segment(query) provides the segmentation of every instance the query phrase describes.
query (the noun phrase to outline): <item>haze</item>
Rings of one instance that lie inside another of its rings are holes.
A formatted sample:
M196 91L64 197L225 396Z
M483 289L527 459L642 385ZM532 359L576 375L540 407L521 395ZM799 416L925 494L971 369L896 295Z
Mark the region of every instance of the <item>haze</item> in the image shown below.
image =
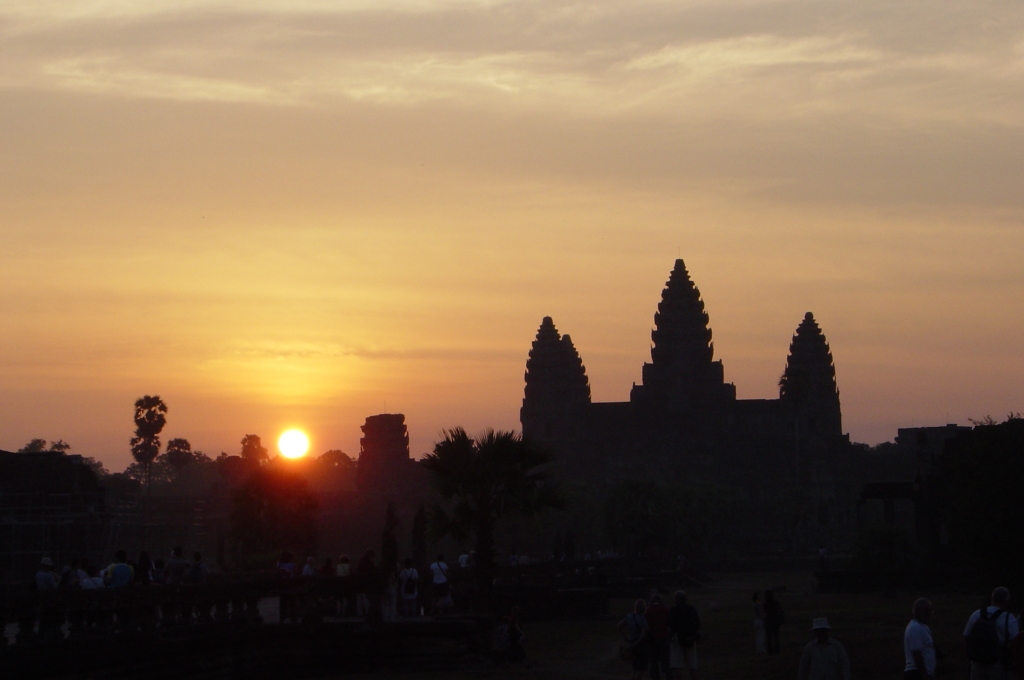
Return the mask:
M314 454L333 447L357 454L360 423L370 413L405 412L415 456L426 452L442 427L517 427L526 355L541 318L549 314L580 348L596 400L624 400L648 356L653 313L675 257L683 256L708 305L717 355L741 398L775 397L791 336L805 311L815 312L835 355L846 430L859 442L891 440L897 426L932 425L1024 410L1024 129L1024 6L1019 2L742 1L688 2L315 1L0 1L0 448L14 450L33 437L61 438L119 471L130 461L132 402L142 394L159 394L170 407L164 439L182 436L207 453L236 452L242 435L257 432L270 445L287 426L310 432Z

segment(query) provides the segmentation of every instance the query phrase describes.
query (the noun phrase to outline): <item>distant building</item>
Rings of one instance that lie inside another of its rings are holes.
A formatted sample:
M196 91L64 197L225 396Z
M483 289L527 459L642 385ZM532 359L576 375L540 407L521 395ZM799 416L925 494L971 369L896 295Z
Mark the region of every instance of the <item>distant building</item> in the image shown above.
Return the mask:
M106 523L105 510L105 495L94 472L80 456L51 451L32 453L15 453L0 451L0 577L14 581L30 579L42 557L48 557L60 564L72 558L87 557L96 561L103 557L99 551L104 545Z
M360 440L360 452L357 464L357 475L361 486L374 486L387 481L394 481L395 475L401 475L407 471L411 462L408 433L404 414L380 414L367 417L362 428L363 436Z
M607 482L644 476L674 483L732 486L743 489L753 500L754 515L743 525L751 529L751 538L800 534L797 543L834 542L856 526L857 485L849 473L850 443L843 431L839 392L831 348L812 314L808 311L794 333L781 381L779 399L737 400L735 385L725 382L723 363L715 359L709 318L698 290L681 259L676 261L655 313L650 362L643 364L641 385L634 384L627 402L593 403L584 363L568 335L560 335L550 317L544 317L527 360L524 398L520 415L524 435L554 450L569 477ZM766 526L757 506L780 507L793 489L804 495L800 527Z

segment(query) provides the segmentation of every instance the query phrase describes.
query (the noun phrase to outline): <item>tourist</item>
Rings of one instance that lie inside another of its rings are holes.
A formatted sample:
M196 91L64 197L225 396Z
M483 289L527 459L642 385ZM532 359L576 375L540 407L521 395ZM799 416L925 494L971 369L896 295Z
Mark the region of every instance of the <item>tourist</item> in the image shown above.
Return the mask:
M134 569L127 562L126 551L120 550L115 553L115 561L107 568L104 579L107 588L118 588L130 586L134 581Z
M174 547L166 565L165 572L165 581L167 585L179 586L183 584L190 565L188 561L183 556L183 549L180 545Z
M766 654L765 637L765 624L764 626L765 614L764 606L761 600L761 593L756 591L753 595L754 628L755 632L755 652L758 654Z
M817 618L813 620L812 631L817 638L805 646L800 663L798 680L850 680L850 666L847 654L842 644L830 637L830 627L826 618Z
M696 645L700 638L700 630L701 624L699 616L695 608L687 602L686 592L681 590L675 593L673 606L669 613L668 624L672 633L670 641L670 664L674 677L678 679L682 678L684 669L688 670L691 680L697 680L697 652Z
M348 583L348 579L351 575L352 571L350 558L344 554L339 556L335 572L337 577L342 579L341 595L338 602L339 615L344 618L350 612L352 604L349 594Z
M652 680L659 680L664 672L665 680L671 680L672 676L670 657L670 639L672 631L669 626L669 608L663 603L661 595L656 591L651 595L645 616L647 620L650 643L650 672Z
M79 564L77 559L72 559L71 562L62 569L61 575L59 583L59 588L63 589L78 586L79 582L78 573L78 566Z
M784 614L781 606L775 597L773 591L767 589L764 595L765 627L767 646L767 654L772 655L776 655L780 653L781 649L779 633L781 626L784 622Z
M39 568L35 577L35 581L36 589L40 591L52 590L56 590L58 586L57 580L53 572L54 566L52 559L48 557L41 558Z
M412 559L408 558L404 561L404 567L398 575L401 594L401 615L407 617L415 617L417 613L418 585L419 573L414 567Z
M906 627L904 638L905 660L905 680L932 680L935 674L936 664L936 654L931 630L927 624L933 613L932 603L927 598L919 598L913 604L913 617Z
M292 553L284 551L278 561L277 566L278 575L283 578L294 578L297 570Z
M1017 637L1019 630L1019 621L1008 609L1010 598L1010 591L1004 587L997 587L992 592L990 606L975 611L969 618L964 633L971 669L970 680L1007 680L1011 679L1009 648L1010 643Z
M316 575L317 571L315 565L315 558L311 556L308 557L304 566L302 570L302 577L311 577Z
M517 663L526 663L526 655L523 646L523 642L525 637L520 622L520 607L514 606L508 619L508 640L509 644L508 653L508 658L510 662Z
M151 574L153 565L147 551L141 551L137 567L135 571L135 581L148 586L151 582Z
M340 555L336 569L336 576L341 577L347 577L351 575L351 569L350 558L346 555Z
M80 581L80 585L83 590L92 590L105 588L103 578L99 576L96 567L91 565L87 565L86 570L86 577Z
M150 575L150 579L153 584L160 585L164 583L165 579L165 575L166 563L161 559L157 559L154 564Z
M450 585L448 579L448 566L445 562L443 553L439 553L435 562L429 566L432 573L432 611L435 616L443 613L446 606L451 600L450 595Z
M649 662L649 630L645 614L647 609L645 601L639 598L635 603L633 613L625 617L617 626L624 639L625 644L622 650L623 657L629 659L632 664L632 673L631 680L641 680Z
M365 553L358 563L356 569L356 575L360 577L360 589L357 595L357 617L364 617L368 615L370 610L370 600L366 590L373 588L372 581L376 572L376 567L374 563L375 557L375 552L371 550Z
M188 579L188 583L195 585L202 584L206 582L208 578L208 568L206 564L202 562L201 552L194 552L193 561L190 566Z
M466 553L464 553L459 556L458 561L459 566L462 570L468 568L469 564L469 555Z
M78 563L77 579L80 584L86 580L90 576L88 572L89 563L86 558L81 558Z

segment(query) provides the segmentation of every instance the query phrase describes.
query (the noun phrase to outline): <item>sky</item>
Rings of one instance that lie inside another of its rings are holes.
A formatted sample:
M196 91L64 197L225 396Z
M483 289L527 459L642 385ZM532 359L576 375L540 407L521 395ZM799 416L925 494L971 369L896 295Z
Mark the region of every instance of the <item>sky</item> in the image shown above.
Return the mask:
M273 440L290 425L309 431L314 452L338 448L357 455L359 428L367 414L406 413L414 456L427 452L443 428L518 428L526 355L543 316L571 335L585 362L595 401L625 400L649 355L653 314L675 258L683 257L707 304L718 357L741 398L775 398L792 334L806 311L813 311L833 349L846 429L856 442L891 441L898 427L934 425L1024 409L1024 4L1008 1L563 0L246 0L0 0L0 449L15 450L32 438L61 439L119 471L129 462L133 401L157 393L170 407L164 438L185 437L206 453L236 452L245 433Z

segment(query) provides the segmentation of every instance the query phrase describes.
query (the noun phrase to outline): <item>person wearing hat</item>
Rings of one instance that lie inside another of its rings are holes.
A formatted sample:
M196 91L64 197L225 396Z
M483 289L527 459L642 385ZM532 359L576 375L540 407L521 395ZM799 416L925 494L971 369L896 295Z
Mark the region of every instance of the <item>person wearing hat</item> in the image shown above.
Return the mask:
M57 582L53 572L54 564L50 557L43 557L35 578L37 590L57 590Z
M800 663L798 680L850 680L850 667L848 657L843 645L830 637L830 627L826 618L817 618L813 620L812 631L816 634L816 639L805 646Z

